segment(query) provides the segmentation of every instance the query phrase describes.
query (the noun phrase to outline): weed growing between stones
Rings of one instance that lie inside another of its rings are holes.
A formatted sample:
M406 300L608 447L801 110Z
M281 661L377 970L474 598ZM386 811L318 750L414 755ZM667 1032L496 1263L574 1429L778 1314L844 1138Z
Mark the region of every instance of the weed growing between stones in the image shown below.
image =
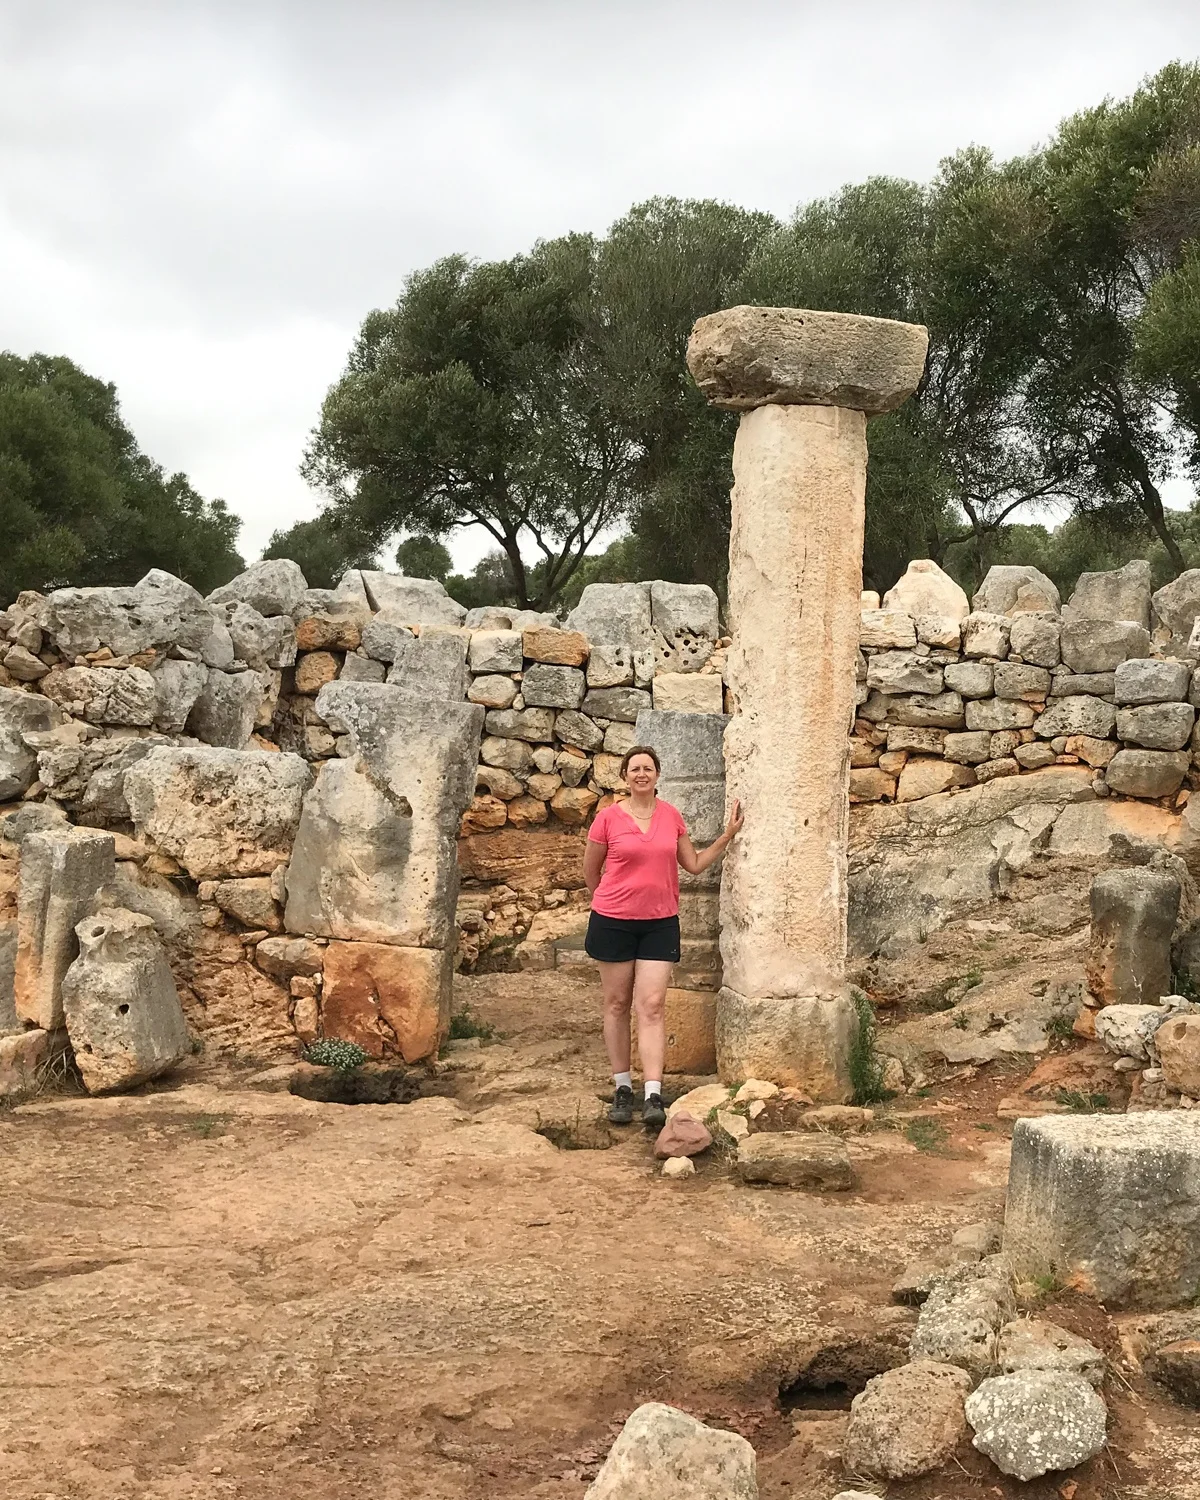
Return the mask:
M227 1123L227 1116L202 1114L194 1117L188 1121L188 1128L194 1133L204 1139L212 1138L222 1133Z
M1172 986L1172 993L1179 995L1193 1003L1200 1002L1200 990L1189 971L1173 969L1171 982Z
M616 1144L616 1137L602 1118L584 1119L581 1112L581 1106L577 1105L574 1119L565 1121L542 1120L539 1109L535 1132L549 1140L558 1150L606 1150Z
M488 1022L477 1016L468 1004L451 1016L449 1034L449 1040L464 1040L477 1037L482 1041L491 1041L497 1038L495 1030Z
M304 1057L307 1062L320 1066L330 1067L340 1072L349 1072L361 1066L369 1058L367 1053L359 1044L335 1038L322 1038L311 1043L305 1051Z
M1109 1109L1110 1099L1106 1093L1085 1093L1079 1090L1061 1089L1055 1093L1055 1101L1070 1113L1093 1114L1104 1112Z
M865 993L854 987L851 994L858 1022L851 1044L848 1064L853 1091L853 1102L860 1106L883 1102L894 1096L883 1084L884 1063L878 1054L876 1045L877 1033L874 1009Z
M1045 1027L1046 1034L1051 1040L1066 1043L1072 1041L1074 1036L1074 1018L1065 1012L1060 1012L1051 1016Z
M930 1154L939 1154L944 1150L948 1137L948 1133L943 1125L936 1121L925 1117L919 1117L906 1122L903 1132L906 1138L917 1150Z

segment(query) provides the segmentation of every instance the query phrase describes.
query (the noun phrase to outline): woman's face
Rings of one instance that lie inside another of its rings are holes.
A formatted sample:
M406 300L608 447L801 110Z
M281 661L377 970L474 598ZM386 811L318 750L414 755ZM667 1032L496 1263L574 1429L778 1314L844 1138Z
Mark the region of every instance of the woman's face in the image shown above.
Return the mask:
M659 773L650 757L639 753L630 762L626 771L626 782L632 792L643 793L653 793L659 778Z

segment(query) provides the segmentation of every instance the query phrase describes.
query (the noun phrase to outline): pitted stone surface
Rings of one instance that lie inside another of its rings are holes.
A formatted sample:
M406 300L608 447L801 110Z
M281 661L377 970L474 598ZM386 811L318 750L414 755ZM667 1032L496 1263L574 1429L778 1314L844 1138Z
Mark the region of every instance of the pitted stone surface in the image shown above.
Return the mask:
M288 559L271 559L256 563L209 595L207 602L214 605L245 603L264 616L291 616L294 609L300 604L307 589L307 582L298 564Z
M923 1358L871 1378L853 1401L843 1457L849 1473L900 1479L914 1478L937 1468L948 1461L967 1432L963 1401L971 1387L970 1377L959 1367Z
M986 1380L965 1400L966 1417L974 1431L973 1444L1003 1472L1027 1482L1051 1471L1071 1469L1100 1452L1106 1442L1107 1410L1099 1395L1082 1375L1042 1370L1027 1370Z
M756 1459L752 1444L735 1433L711 1428L679 1410L660 1403L648 1403L638 1407L626 1421L595 1481L586 1492L585 1500L757 1500Z

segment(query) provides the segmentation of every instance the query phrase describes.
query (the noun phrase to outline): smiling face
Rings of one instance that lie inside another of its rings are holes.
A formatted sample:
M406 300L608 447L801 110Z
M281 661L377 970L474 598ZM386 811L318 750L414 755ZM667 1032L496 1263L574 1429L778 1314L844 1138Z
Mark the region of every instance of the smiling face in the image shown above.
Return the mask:
M644 795L653 794L660 775L651 757L645 754L638 754L632 757L626 769L625 776L626 783L633 793Z

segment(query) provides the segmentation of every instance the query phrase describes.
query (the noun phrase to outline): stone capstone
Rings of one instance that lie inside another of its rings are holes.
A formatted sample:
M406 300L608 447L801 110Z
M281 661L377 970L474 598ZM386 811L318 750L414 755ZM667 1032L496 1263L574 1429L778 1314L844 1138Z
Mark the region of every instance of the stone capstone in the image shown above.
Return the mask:
M76 924L79 953L62 979L63 1014L79 1069L89 1093L109 1092L143 1083L170 1070L190 1053L191 1042L172 975L153 921L147 916L123 909L103 908Z
M1037 596L1044 601L1039 613L1059 613L1060 598L1057 586L1043 573L1031 565L992 565L972 601L974 611L1006 615L1012 614L1016 609L1020 595L1025 590L1027 599Z
M752 1444L735 1433L709 1427L673 1407L655 1402L639 1406L627 1419L596 1478L585 1494L585 1500L757 1500L756 1461Z
M307 589L307 582L298 564L288 559L270 559L256 563L206 597L209 605L246 604L263 616L291 616L293 611L301 602Z
M1090 888L1091 932L1086 969L1089 988L1103 1006L1120 1004L1153 1005L1171 991L1171 941L1182 897L1179 881L1171 874L1142 867L1104 871L1095 876Z
M973 1444L1003 1472L1027 1482L1051 1471L1071 1469L1100 1452L1106 1443L1107 1407L1090 1383L1080 1375L1067 1372L1033 1369L987 1379L965 1401L966 1416L974 1433Z
M741 1180L748 1183L767 1184L818 1191L846 1191L854 1186L854 1174L846 1143L838 1137L799 1131L773 1131L746 1135L738 1144L737 1171Z
M1121 568L1107 571L1081 573L1074 591L1063 612L1065 621L1132 622L1147 630L1150 624L1151 584L1150 564L1144 559L1134 559Z
M371 570L361 570L361 578L371 609L378 612L385 612L406 624L441 624L455 626L463 625L467 610L451 598L441 582Z
M922 1358L871 1378L853 1401L845 1440L844 1461L848 1472L894 1479L910 1479L929 1472L948 1462L967 1433L963 1402L971 1387L971 1379L960 1367Z
M62 979L79 952L75 927L87 913L98 892L113 881L115 874L114 836L91 829L64 826L31 833L22 841L17 901L17 937L14 986L16 1016L28 1024L50 1031L63 1026Z
M924 327L850 314L755 306L738 306L702 317L694 325L687 347L688 370L711 405L742 412L769 404L802 406L825 405L856 410L872 415L893 411L914 392L924 368L929 336Z

